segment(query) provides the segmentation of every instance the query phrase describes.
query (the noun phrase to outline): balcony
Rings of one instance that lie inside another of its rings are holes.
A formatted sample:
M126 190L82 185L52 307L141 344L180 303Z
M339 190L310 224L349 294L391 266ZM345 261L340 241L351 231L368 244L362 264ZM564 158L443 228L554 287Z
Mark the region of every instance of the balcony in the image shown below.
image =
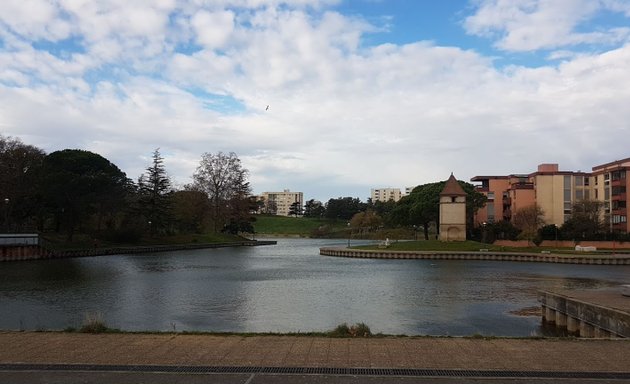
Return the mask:
M512 189L534 189L534 184L532 183L515 183L517 184L513 184L509 187Z

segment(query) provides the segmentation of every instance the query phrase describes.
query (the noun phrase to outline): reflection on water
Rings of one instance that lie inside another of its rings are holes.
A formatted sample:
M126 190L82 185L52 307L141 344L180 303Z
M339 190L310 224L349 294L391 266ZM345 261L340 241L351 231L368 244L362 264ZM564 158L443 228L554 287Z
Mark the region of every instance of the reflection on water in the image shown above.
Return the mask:
M0 272L0 329L59 329L79 326L86 312L101 312L108 326L128 330L179 330L254 332L293 332L331 329L341 323L365 322L376 332L398 334L468 335L472 334L526 336L542 333L539 316L516 316L519 310L538 306L537 291L544 289L596 289L627 283L630 266L598 266L479 261L393 260L348 259L319 256L318 247L345 244L344 240L281 239L276 246L247 247L43 261L3 263Z

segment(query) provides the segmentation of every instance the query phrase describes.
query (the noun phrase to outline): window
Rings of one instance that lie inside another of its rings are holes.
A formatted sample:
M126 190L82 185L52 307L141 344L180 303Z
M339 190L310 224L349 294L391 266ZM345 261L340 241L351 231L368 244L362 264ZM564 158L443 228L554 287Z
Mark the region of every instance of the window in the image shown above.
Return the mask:
M590 182L589 177L584 177L584 184L585 186L589 186L590 184Z
M583 186L584 184L584 180L583 176L575 176L575 185L578 186Z
M488 220L490 222L494 222L495 216L495 210L494 203L488 203L486 204Z
M583 200L584 198L584 191L581 189L577 189L575 192L575 199L578 200Z
M487 195L488 200L494 200L494 192L488 192Z

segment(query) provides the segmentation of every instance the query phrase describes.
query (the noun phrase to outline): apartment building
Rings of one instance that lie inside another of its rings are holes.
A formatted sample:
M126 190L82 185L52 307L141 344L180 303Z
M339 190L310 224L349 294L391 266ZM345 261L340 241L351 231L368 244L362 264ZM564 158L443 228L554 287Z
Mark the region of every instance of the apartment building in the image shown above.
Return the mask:
M630 158L616 161L593 167L591 176L592 182L592 189L595 199L602 201L604 205L604 218L611 231L617 231L630 232L630 223L628 223L627 198L627 191L630 186L630 180L627 176L630 170Z
M503 220L511 220L513 212L530 205L536 204L543 210L545 223L561 226L570 216L573 204L581 200L598 200L604 204L604 220L612 230L630 232L630 227L627 221L627 202L626 193L629 182L626 176L630 167L630 158L593 167L591 173L579 171L560 171L558 164L540 164L536 172L522 175L496 176L475 176L470 180L478 183L477 190L489 197L486 206L478 211L474 221L478 224Z
M376 189L371 189L371 200L374 202L378 201L385 202L392 200L396 202L400 200L402 196L400 189L396 188L380 188Z
M286 189L282 192L263 192L261 196L264 202L264 212L271 213L280 216L290 216L289 212L292 205L297 202L301 208L304 204L303 199L303 192L292 192L288 189Z

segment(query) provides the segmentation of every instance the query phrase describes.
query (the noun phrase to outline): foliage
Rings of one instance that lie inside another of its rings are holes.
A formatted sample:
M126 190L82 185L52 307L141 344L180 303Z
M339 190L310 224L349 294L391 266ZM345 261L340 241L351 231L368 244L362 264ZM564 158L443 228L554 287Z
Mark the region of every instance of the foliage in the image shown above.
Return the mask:
M372 210L368 209L367 211L361 212L355 214L350 221L350 226L353 230L357 230L360 235L364 235L366 233L377 229L381 226L383 221L381 217Z
M429 230L431 223L439 228L439 206L440 194L444 188L446 181L441 181L422 185L415 187L409 195L401 198L391 213L391 221L398 225L423 227L425 241L429 239ZM485 204L487 198L482 194L476 191L473 185L462 181L458 181L467 194L466 200L467 220L469 223L469 228L472 228L472 220L475 212Z
M189 233L202 233L209 225L210 202L206 194L200 191L192 189L189 185L183 190L173 192L172 198L173 210L173 216L175 223L178 232Z
M474 230L478 233L474 237L484 243L492 243L496 240L516 240L521 231L510 222L505 220L497 222L487 223L478 227Z
M102 314L99 312L93 313L89 312L85 314L84 322L79 331L85 333L102 333L108 331L109 329L105 324L102 317Z
M364 323L357 323L352 326L348 326L347 323L342 323L333 330L328 332L327 335L330 337L371 337L372 333L369 327Z
M43 165L42 192L49 210L56 218L56 230L64 226L70 242L77 226L90 216L96 215L100 218L105 217L113 225L113 217L123 207L129 182L125 174L113 164L101 156L88 151L67 149L49 154L44 160Z
M0 135L0 202L2 206L2 228L7 231L11 230L20 231L33 229L37 224L35 219L41 212L41 196L38 192L38 183L41 176L41 168L45 155L44 151L36 147L24 144L20 140Z
M292 203L289 209L288 215L296 217L303 215L303 210L300 202L299 201L295 201L297 202Z
M303 216L310 218L323 218L325 213L325 208L323 204L319 201L313 200L315 199L310 199L305 203Z
M240 160L234 152L227 153L220 152L216 154L204 153L197 169L193 176L194 188L207 194L212 208L212 217L215 232L232 222L240 223L248 219L250 205L248 199L250 192L250 187L247 181L248 171L242 167Z
M144 217L148 224L151 235L168 233L169 225L172 221L172 192L171 183L164 166L163 161L158 148L153 152L152 159L152 164L145 169L147 173L140 176L138 182L138 204L141 215Z
M604 232L604 226L601 217L602 202L591 200L582 200L573 204L571 217L562 225L561 230L562 235L569 239L580 240L596 238L600 233Z
M329 219L345 220L349 220L357 213L365 210L366 204L361 202L359 198L345 197L340 197L336 199L331 199L326 203L325 210L325 217Z
M529 241L537 240L538 231L544 224L544 212L538 205L534 204L529 206L518 209L514 214L512 220L514 226L521 230L520 238L526 239Z
M324 219L301 217L300 218L269 215L257 215L256 220L253 224L256 233L273 234L294 235L318 237L323 237L316 234L321 229L326 235L334 231L345 230L347 226L345 222L336 222Z
M396 206L396 202L393 200L389 200L385 202L378 200L374 202L369 198L365 209L374 211L377 215L381 217L385 226L391 224L389 219L392 213Z

